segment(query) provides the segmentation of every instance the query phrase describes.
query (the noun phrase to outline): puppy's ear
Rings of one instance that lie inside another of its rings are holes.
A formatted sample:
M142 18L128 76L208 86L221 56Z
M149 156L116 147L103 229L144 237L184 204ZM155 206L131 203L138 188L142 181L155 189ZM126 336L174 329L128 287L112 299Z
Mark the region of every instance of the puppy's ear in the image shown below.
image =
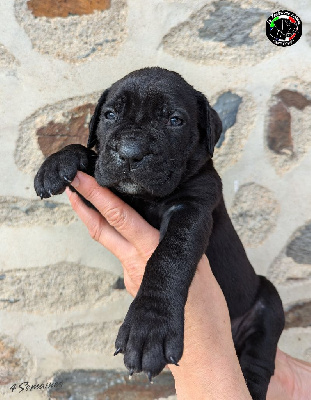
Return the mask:
M92 148L96 145L97 141L97 137L96 133L99 120L101 112L101 109L106 100L109 90L110 89L106 89L101 96L97 104L93 115L91 118L89 125L89 135L87 144L87 148Z
M204 95L200 92L196 92L198 108L198 125L201 137L207 144L207 150L211 157L213 156L214 148L219 139L222 132L222 123L216 111L212 108Z

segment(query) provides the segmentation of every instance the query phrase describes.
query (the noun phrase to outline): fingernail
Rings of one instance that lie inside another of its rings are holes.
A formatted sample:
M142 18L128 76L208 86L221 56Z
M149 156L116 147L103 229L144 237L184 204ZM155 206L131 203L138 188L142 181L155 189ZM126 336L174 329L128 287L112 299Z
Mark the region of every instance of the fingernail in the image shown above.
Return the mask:
M66 187L65 192L70 199L70 197L73 192L68 188L70 187Z
M80 182L79 177L78 179L77 175L71 183L71 187L72 185L75 189L76 188L79 186Z

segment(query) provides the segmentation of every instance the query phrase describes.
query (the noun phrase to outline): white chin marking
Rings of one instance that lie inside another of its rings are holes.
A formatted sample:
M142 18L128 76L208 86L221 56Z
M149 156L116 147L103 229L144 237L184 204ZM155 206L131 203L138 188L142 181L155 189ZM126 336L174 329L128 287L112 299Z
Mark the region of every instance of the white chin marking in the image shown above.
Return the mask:
M137 184L133 182L120 182L118 185L119 189L123 192L130 194L137 194L139 191L141 187Z

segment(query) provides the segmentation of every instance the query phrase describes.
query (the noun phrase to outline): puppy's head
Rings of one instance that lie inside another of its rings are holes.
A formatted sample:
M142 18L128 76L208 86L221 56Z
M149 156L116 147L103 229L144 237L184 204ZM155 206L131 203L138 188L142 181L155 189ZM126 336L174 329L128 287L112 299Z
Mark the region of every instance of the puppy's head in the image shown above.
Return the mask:
M200 167L212 156L214 147L221 133L221 122L216 112L209 106L208 102L203 94L195 90L177 73L156 67L139 70L131 73L115 83L102 94L90 123L90 134L88 144L89 149L95 146L99 156L96 164L95 177L100 185L114 188L120 192L145 197L163 197L173 192L177 187L181 183L197 172Z

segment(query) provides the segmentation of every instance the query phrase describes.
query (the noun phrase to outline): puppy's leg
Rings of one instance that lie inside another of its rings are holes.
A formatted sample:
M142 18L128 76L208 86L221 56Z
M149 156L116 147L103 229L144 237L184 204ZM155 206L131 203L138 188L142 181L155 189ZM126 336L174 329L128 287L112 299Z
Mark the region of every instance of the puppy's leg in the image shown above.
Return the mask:
M248 388L254 400L265 400L271 376L273 375L275 366L275 358L278 340L284 327L284 314L282 304L278 294L272 283L262 276L260 278L260 286L256 301L251 310L243 316L232 321L232 333L241 368L243 372Z
M93 176L97 154L93 151L81 145L77 145L73 144L66 147L48 157L44 162L37 173L35 178L34 185L37 195L43 198L48 198L54 195L62 193L65 190L66 186L70 186L71 181L73 180L78 170L85 172Z
M211 213L204 216L200 215L200 207L185 206L173 206L174 210L169 216L169 222L164 226L165 234L161 228L162 238L157 248L148 261L142 283L138 293L131 305L118 334L116 342L116 353L124 353L124 362L130 373L144 371L150 378L160 373L167 363L177 363L181 357L183 352L184 316L184 308L186 301L189 287L193 278L198 263L206 247L212 224Z
M182 356L183 350L184 318L184 307L187 299L188 291L197 267L198 263L207 247L213 224L212 212L221 200L221 182L215 170L208 169L208 176L203 174L199 175L180 191L178 196L165 199L158 206L159 218L161 222L160 231L161 241L147 263L141 286L136 297L132 303L117 336L116 343L116 353L124 353L124 362L130 373L144 371L151 377L159 374L166 364L172 363L176 364ZM196 187L201 187L201 197L192 195Z

